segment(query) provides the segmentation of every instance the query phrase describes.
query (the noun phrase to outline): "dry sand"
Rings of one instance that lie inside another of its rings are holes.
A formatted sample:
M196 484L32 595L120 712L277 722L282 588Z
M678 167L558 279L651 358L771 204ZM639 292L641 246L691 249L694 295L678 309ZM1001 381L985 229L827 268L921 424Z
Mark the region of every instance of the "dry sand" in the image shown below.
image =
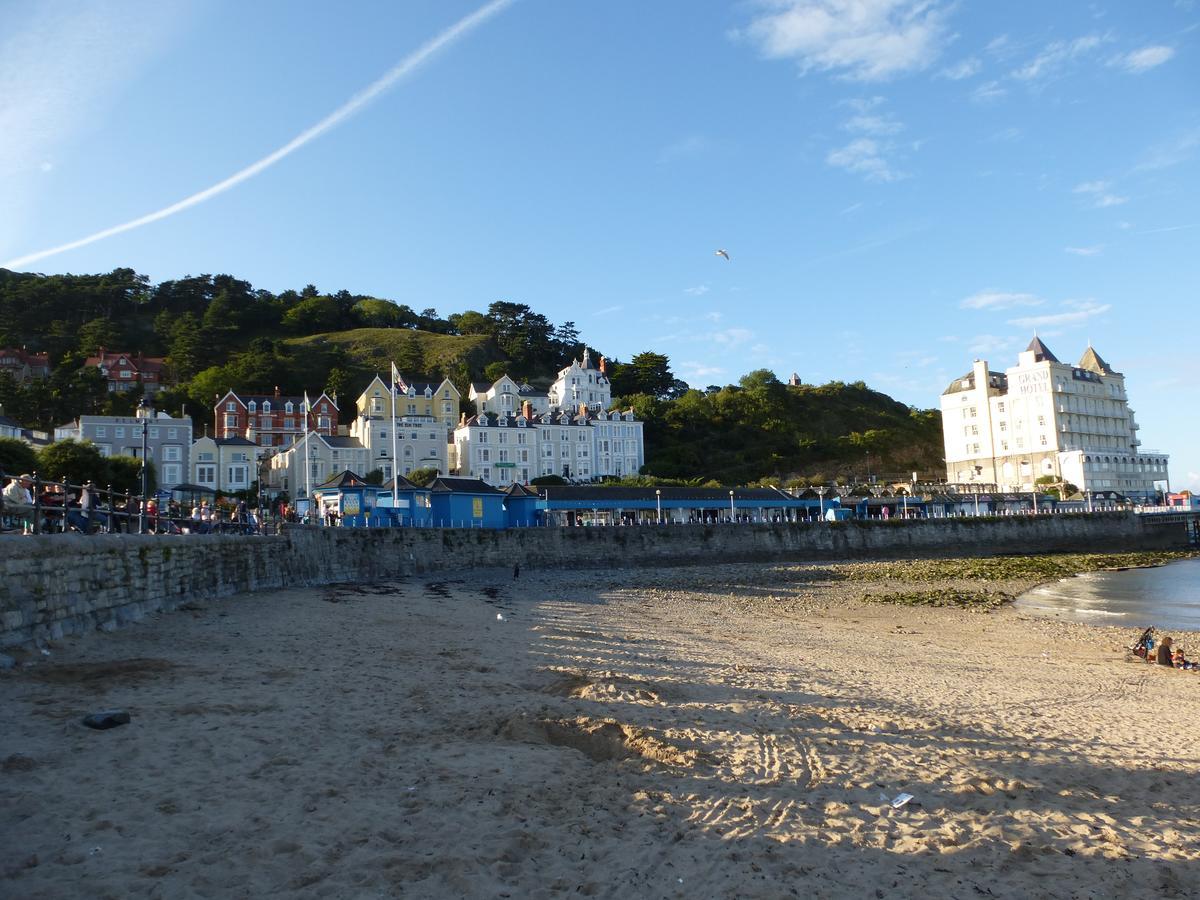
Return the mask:
M1132 661L1122 648L1134 635L1023 617L1010 608L991 613L870 605L830 567L728 566L635 572L497 572L244 596L61 644L0 677L0 896L17 898L242 897L1041 897L1200 896L1200 749L1195 746L1200 677ZM110 706L129 709L132 723L103 733L82 727L81 716ZM883 801L903 791L915 798L898 811Z

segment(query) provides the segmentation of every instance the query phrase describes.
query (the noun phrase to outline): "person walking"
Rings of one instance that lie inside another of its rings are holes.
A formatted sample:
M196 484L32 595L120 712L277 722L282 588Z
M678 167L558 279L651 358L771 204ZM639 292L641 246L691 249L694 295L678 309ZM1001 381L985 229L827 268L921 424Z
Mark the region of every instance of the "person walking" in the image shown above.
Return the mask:
M519 563L514 563L513 570L513 579L516 580L519 578L520 572L520 567Z

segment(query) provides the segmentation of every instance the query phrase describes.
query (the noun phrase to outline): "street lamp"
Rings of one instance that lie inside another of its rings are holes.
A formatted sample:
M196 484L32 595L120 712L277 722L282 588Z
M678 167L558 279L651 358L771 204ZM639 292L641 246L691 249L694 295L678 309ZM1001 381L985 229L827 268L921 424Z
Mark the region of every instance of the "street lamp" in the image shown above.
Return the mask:
M824 522L823 497L827 490L826 486L821 486L816 489L819 496L819 520Z
M658 524L662 524L661 497L661 490L656 488L655 492L656 498L657 522Z
M148 450L148 421L149 406L144 395L138 405L137 414L142 423L141 444L141 468L140 472L141 494L141 501L139 505L139 534L145 534L146 526L146 507L148 488L147 454Z
M734 490L730 489L729 492L731 515L731 523L735 520Z

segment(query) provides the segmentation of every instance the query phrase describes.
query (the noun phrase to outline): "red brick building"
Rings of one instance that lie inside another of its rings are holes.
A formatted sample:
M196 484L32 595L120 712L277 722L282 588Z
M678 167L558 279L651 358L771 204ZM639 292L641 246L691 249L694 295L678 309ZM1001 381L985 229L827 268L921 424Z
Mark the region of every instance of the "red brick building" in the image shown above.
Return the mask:
M35 379L43 379L50 376L50 367L48 353L33 353L22 348L0 347L0 372L8 372L17 384L22 384Z
M214 436L220 439L239 437L247 438L262 447L288 447L308 429L326 436L336 436L338 432L338 408L335 401L323 393L311 401L311 410L306 409L304 397L282 396L277 388L273 395L239 395L231 391L217 401L214 411Z
M109 392L129 391L136 388L147 394L154 394L167 384L165 359L107 351L101 347L95 356L88 357L85 365L97 367L106 378Z

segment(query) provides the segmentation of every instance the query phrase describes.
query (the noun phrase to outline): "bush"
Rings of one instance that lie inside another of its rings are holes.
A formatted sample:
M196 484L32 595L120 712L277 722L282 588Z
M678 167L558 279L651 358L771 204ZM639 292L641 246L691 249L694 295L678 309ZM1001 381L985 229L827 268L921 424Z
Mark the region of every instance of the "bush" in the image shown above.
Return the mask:
M0 438L0 472L12 476L29 473L37 468L37 455L33 449L23 442L14 438Z

